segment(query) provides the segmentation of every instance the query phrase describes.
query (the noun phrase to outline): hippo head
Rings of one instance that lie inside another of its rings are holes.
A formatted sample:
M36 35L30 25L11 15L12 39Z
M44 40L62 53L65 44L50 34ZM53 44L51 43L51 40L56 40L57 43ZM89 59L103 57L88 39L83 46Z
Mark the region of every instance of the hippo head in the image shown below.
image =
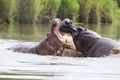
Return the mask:
M82 30L82 28L80 28L78 29L74 24L73 26L73 22L69 19L67 18L63 20L59 28L59 31L67 33L70 33L71 34L73 38L77 36L78 36L80 29Z

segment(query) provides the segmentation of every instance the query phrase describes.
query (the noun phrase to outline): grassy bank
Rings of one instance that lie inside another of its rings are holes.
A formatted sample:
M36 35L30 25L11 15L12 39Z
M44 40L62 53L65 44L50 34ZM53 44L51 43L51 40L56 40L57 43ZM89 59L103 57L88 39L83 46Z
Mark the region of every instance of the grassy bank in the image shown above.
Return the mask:
M30 23L30 24L37 23L49 23L50 20L57 17L62 19L66 18L66 17L78 22L83 23L112 23L116 17L116 14L119 18L119 8L118 8L120 4L119 0L0 0L0 23L8 23L15 22L27 24Z

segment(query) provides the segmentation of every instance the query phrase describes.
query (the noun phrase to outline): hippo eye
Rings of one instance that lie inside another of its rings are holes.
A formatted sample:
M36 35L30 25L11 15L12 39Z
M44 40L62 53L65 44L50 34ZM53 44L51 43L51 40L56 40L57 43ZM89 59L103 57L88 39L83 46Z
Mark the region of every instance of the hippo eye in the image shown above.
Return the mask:
M72 24L72 21L70 21L70 24Z

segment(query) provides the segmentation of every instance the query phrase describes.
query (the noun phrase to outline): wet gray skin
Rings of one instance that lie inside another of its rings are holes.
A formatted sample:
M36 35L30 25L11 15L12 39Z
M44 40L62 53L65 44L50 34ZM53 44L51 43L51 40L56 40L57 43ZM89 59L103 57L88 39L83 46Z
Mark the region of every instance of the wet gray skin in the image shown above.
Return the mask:
M73 24L71 20L69 19L64 19L62 22L61 27L60 25L59 31L67 33L70 33L71 34L75 45L77 50L81 52L87 57L98 57L107 56L113 54L114 54L114 49L117 48L119 52L120 49L119 46L120 48L120 44L118 44L114 41L110 39L101 37L100 35L93 31L85 29L85 28L80 27L78 28L74 25Z

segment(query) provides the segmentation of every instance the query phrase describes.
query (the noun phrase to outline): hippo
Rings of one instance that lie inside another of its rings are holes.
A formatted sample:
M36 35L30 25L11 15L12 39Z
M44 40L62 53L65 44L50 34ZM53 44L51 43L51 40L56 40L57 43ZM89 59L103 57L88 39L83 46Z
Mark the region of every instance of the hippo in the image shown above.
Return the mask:
M30 45L17 45L13 47L9 48L9 50L12 50L16 52L27 53L32 53L40 55L49 55L64 56L75 56L77 55L78 57L78 54L81 55L81 53L77 52L75 48L75 46L72 39L68 38L68 36L63 36L60 34L58 29L61 23L61 20L58 18L56 18L52 20L51 31L52 32L47 33L46 39L45 37L39 44L34 46Z
M76 47L76 50L82 52L85 56L86 57L102 57L111 55L120 53L120 44L119 44L113 40L108 38L105 38L101 36L95 32L91 30L86 29L81 27L77 27L73 24L72 20L71 20L67 18L63 20L60 27L59 26L59 31L71 34L73 39L73 41Z

